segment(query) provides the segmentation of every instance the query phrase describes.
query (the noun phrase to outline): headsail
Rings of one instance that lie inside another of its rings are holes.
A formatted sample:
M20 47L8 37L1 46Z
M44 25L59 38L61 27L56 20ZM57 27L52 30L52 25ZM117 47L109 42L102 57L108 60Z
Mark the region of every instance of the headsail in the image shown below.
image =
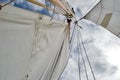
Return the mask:
M83 18L97 3L101 0L68 0L66 1L70 4L69 5L73 7L76 14L76 18L79 19Z
M102 26L110 31L116 35L116 36L120 37L120 20L119 22L120 16L120 0L101 0L101 2L89 13L86 17L86 19L90 20Z

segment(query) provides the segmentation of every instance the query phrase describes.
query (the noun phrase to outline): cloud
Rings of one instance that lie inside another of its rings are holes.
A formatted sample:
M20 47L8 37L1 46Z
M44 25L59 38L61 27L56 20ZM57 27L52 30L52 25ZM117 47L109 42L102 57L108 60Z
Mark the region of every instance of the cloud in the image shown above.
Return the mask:
M80 25L84 28L80 31L82 32L83 41L85 45L90 61L97 80L119 80L120 78L119 76L120 72L120 63L116 60L119 60L116 55L118 55L120 51L120 39L116 37L108 31L101 27L91 22L86 20L83 20L79 22L79 26ZM77 61L78 53L78 49L77 42L78 38L76 34L77 33L77 29L75 32L74 39L72 42L72 48L70 54L70 59L66 68L62 76L61 80L79 80L78 77L78 65ZM82 78L85 79L86 79L85 75L85 71L83 67L83 62L81 61L80 67L81 65L81 70ZM93 80L87 60L85 59L87 64L86 63L87 67L88 74L90 79ZM118 52L116 50L117 48ZM84 56L85 57L85 53Z
M10 1L11 0L0 0L0 2L4 2L3 3Z
M74 8L77 18L78 19L82 17L83 15L87 14L87 12L88 10L93 8L100 0L68 0L69 4ZM73 4L73 2L74 2L74 3Z
M49 14L48 10L41 7L37 5L31 3L25 0L16 0L13 4L14 6L25 9L36 12L46 15L50 16L49 15ZM47 3L45 4L50 5L46 2L44 1L46 0L37 0L38 2L42 2L43 4Z
M68 64L66 68L66 69L62 75L60 80L78 80L78 71L76 63L71 57L68 62Z
M108 31L93 23L89 21L83 20L82 19L79 23L79 25L83 27L83 29L81 31L84 39L83 40L87 50L87 52L94 70L97 80L120 80L119 73L120 75L120 64L118 61L120 56L119 51L120 53L120 42L119 38L116 37ZM70 57L68 64L64 72L61 77L61 80L78 80L78 69L77 60L78 54L77 37L76 32L74 38L74 39L71 45L72 46L71 50ZM84 15L87 10L95 3L99 0L72 0L68 0L71 6L74 7L76 14L77 18L79 18L83 15ZM50 14L51 15L52 13L46 11L48 10L41 8L41 7L28 2L24 0L15 0L17 1L12 4L15 6L26 9L37 12L48 15ZM62 20L64 17L60 15L55 14L54 17L54 18ZM83 78L85 79L83 64L81 61L82 70L81 72L83 75L82 79ZM44 1L46 0L36 0L39 1L52 7L50 3L46 2ZM91 75L90 70L88 66L87 65L87 70L88 70L90 77ZM0 2L6 2L9 0L1 0ZM95 2L93 1L97 1Z

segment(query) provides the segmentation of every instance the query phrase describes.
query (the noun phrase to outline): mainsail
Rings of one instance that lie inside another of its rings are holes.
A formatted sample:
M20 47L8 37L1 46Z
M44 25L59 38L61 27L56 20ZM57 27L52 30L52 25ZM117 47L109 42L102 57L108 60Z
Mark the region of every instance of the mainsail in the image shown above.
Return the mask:
M68 36L68 30L66 26L68 24L64 23L64 24L56 20L54 20L50 21L50 17L49 17L35 13L22 9L17 8L12 6L7 6L5 7L0 12L0 80L58 80L58 79L60 75L63 71L68 59L68 50L69 46L68 41L69 43Z
M76 10L80 11L78 10L80 9L76 8L74 13L74 8L71 8L72 4L67 3L67 1L63 0L50 0L50 2L54 4L56 8L54 9L40 3L34 0L26 0L28 1L43 7L47 9L56 13L61 14L67 17L68 23L61 22L54 19L52 21L51 18L40 14L21 9L11 6L7 6L3 8L0 12L0 45L0 66L1 64L0 68L0 80L59 80L59 78L63 71L68 61L69 43L70 42L69 38L73 39L69 37L70 35L70 22L73 21L73 26L74 24L73 32L75 32L74 27L77 31L76 32L79 32L78 39L81 38L81 41L86 54L87 60L91 70L92 76L93 74L93 79L96 80L93 70L88 57L87 54L85 47L83 43L82 37L79 33L80 33L80 27L81 28L78 24L79 21L84 18L91 20L99 24L100 24L115 34L119 36L120 34L119 25L118 20L119 22L119 17L116 15L119 15L119 9L114 5L111 6L114 8L108 7L112 5L108 5L104 4L108 2L108 0L104 1L102 1L98 0L92 3L93 5L88 8L87 8L82 11L81 9L81 14L80 16L76 18ZM78 52L80 55L80 48L81 46L79 40L77 40L79 45L78 46ZM119 4L115 3L120 1L116 0L115 1L111 0L111 4L113 2L118 5ZM78 67L80 67L80 63L78 63ZM78 61L80 59L79 55L78 57ZM117 27L113 29L113 26ZM100 2L99 6L97 4ZM98 16L96 12L98 12ZM86 71L86 75L87 77L87 73ZM101 11L96 11L99 10ZM80 75L80 70L79 73Z

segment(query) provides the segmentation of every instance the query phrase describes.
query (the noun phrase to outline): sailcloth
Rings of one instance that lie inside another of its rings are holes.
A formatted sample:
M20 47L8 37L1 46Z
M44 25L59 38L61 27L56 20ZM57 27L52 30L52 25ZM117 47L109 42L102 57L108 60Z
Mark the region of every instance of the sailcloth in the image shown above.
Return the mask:
M68 41L68 30L65 23L62 23L58 21L54 20L50 21L50 18L46 16L45 16L35 13L22 9L10 6L7 6L1 10L0 13L0 80L58 80L66 65L68 58L68 50L69 46Z
M90 20L102 26L107 29L113 33L117 36L120 37L120 0L101 0L101 2L95 7L94 8L86 17L86 19Z

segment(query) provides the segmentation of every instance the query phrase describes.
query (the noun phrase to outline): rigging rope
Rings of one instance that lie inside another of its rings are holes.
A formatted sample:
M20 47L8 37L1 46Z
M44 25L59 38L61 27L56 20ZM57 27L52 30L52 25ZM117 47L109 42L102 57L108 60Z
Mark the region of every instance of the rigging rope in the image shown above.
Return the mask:
M81 46L78 48L78 64L79 76L79 80L82 80L81 75L81 70L80 61L81 57L80 59L80 53L82 53L82 51ZM77 41L77 46L79 46L80 44L78 38ZM77 37L79 37L78 34L78 30L77 33Z
M63 39L61 46L61 47L58 54L56 56L53 63L51 70L51 72L49 80L52 80L53 76L52 76L54 73L55 69L57 66L57 61L58 63L61 56L62 49L64 44L64 40ZM58 79L59 80L60 76Z
M97 4L92 7L94 8L89 7L88 12L87 11L84 13L87 13L83 15L76 21L79 21L83 19L95 8L101 1L101 0L97 3ZM94 3L97 1L95 0L96 1L92 3Z
M51 8L41 3L34 0L26 0L29 2L42 7L50 11L52 11L57 14L60 14L65 15L65 14L58 12Z
M70 38L70 44L72 42L74 35L75 29L75 25L74 23L73 30L73 31Z
M72 45L74 40L75 40L75 33L79 34L78 33L76 30L76 26L74 22L74 24L73 29L70 40L70 45L71 45ZM78 78L79 76L79 80L82 80L81 76L81 72L80 59L80 53L79 55L80 51L79 49L78 54L78 69L79 73L78 71L79 75ZM72 49L71 46L70 46L70 51ZM78 39L77 42L78 44ZM78 45L77 44L77 46L78 46Z
M85 70L85 74L86 74L86 79L89 80L88 73L87 73L87 67L86 66L85 58L84 58L83 52L82 52L82 46L80 45L80 39L79 39L79 35L78 35L78 41L79 41L79 44L78 44L79 50L81 50L82 63L83 62L83 65ZM79 33L78 33L79 34ZM80 53L79 54L80 54ZM79 65L80 65L80 64Z
M79 32L82 43L83 48L85 52L85 55L87 59L91 72L94 80L96 80L96 79L92 66L88 56L87 53L85 46L83 42L83 40L82 35L80 30Z

